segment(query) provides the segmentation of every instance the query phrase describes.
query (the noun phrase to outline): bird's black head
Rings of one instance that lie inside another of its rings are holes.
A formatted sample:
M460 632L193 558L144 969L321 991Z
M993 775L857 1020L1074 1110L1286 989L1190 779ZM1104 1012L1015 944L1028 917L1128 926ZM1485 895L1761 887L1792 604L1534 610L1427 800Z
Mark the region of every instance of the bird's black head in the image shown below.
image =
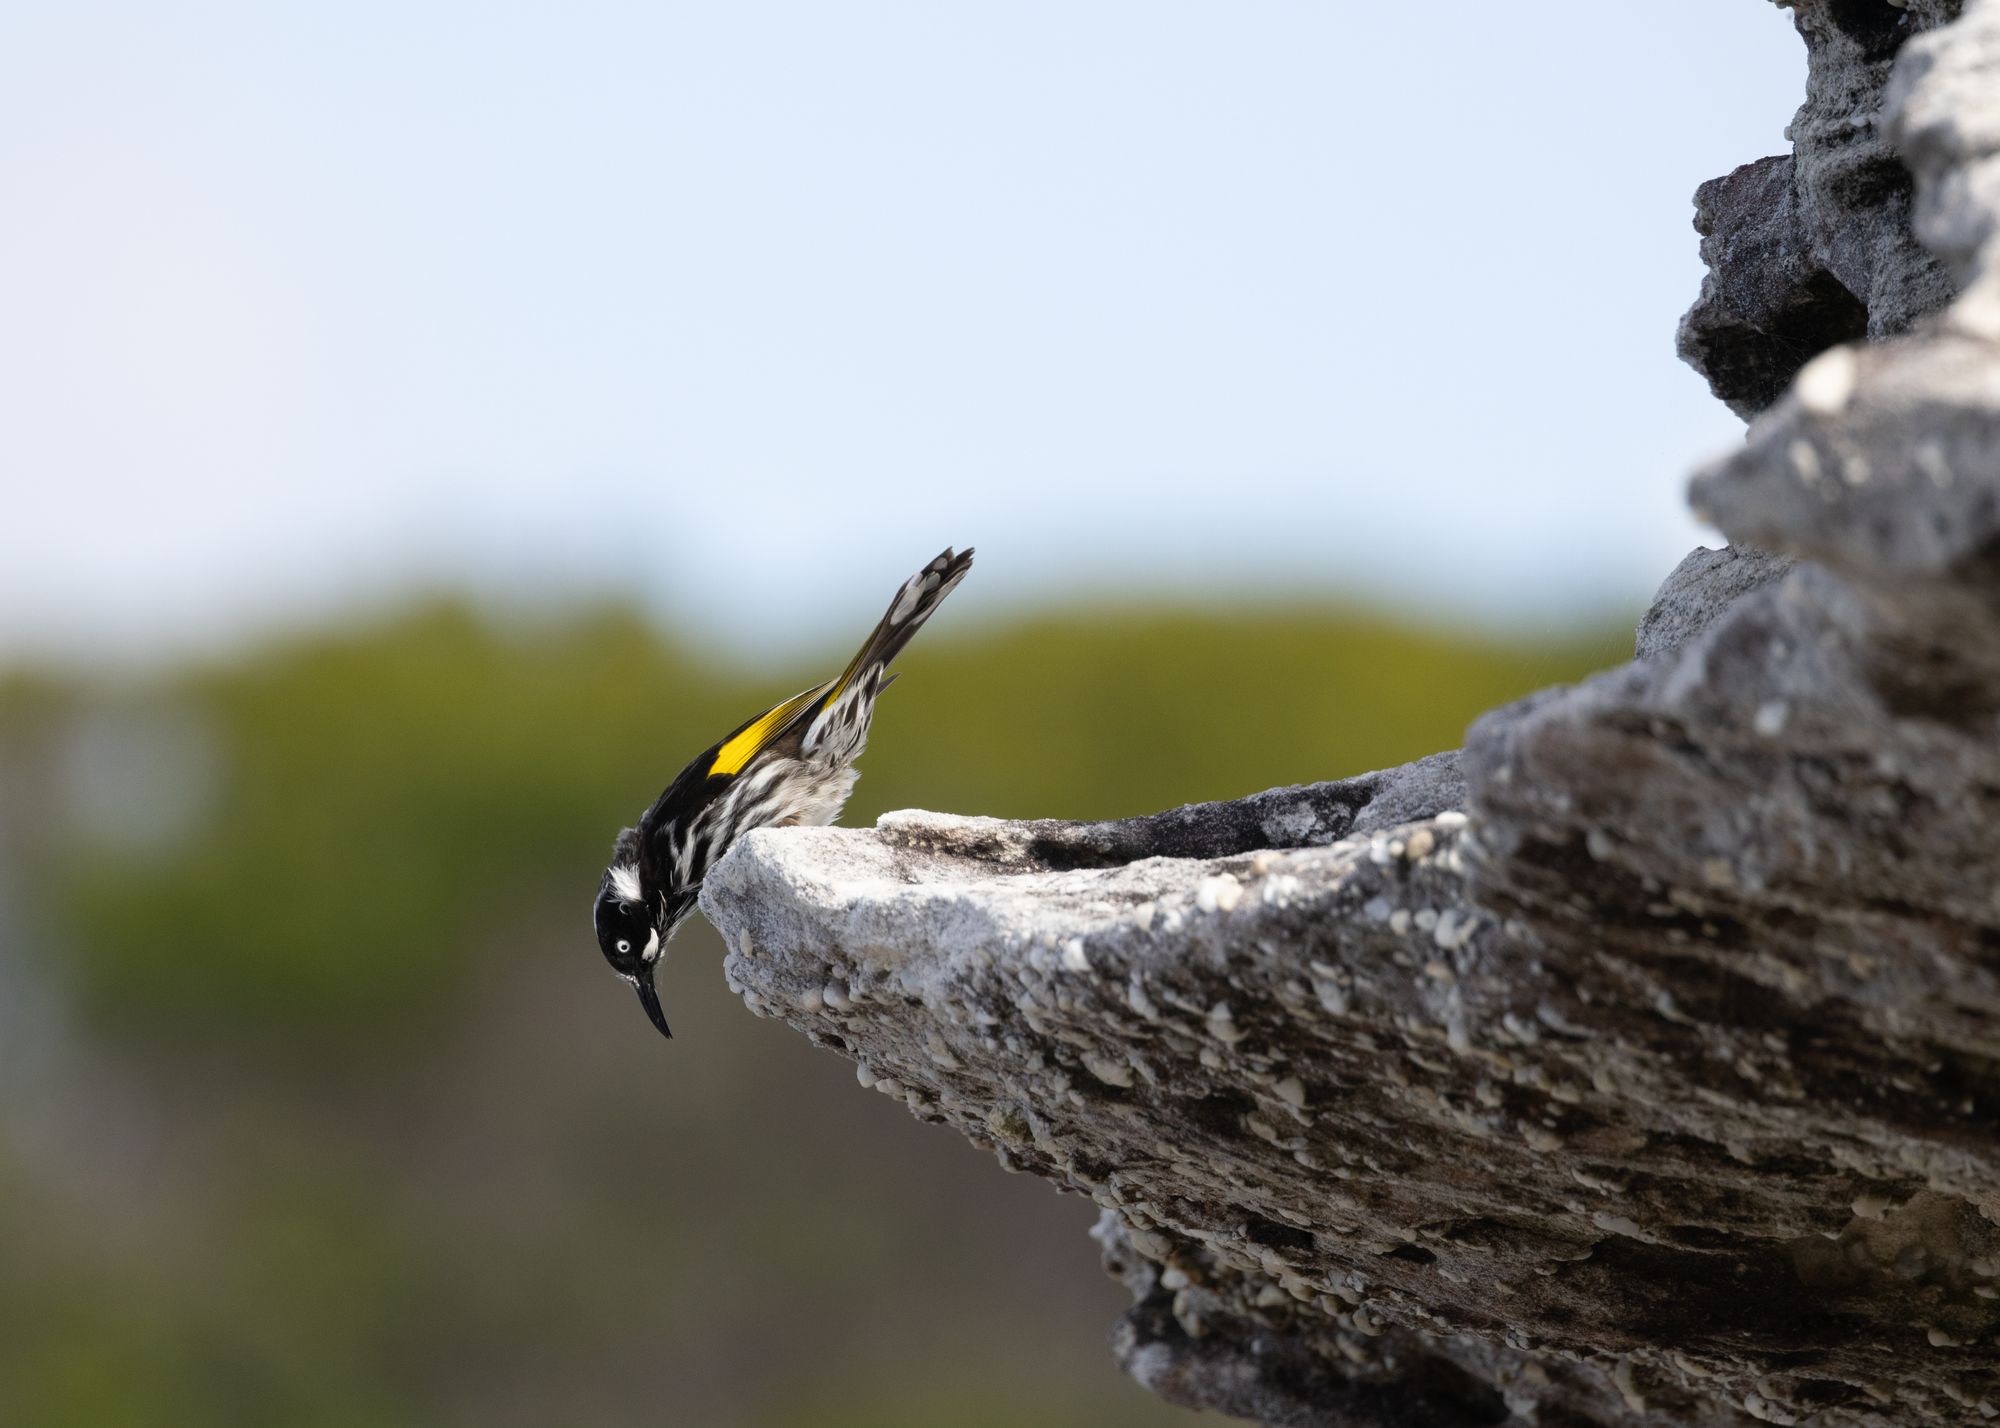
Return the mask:
M593 909L593 921L601 951L614 972L634 986L651 1020L664 1036L672 1035L661 1008L654 976L672 928L666 925L664 897L656 891L643 887L637 864L614 862L605 872Z

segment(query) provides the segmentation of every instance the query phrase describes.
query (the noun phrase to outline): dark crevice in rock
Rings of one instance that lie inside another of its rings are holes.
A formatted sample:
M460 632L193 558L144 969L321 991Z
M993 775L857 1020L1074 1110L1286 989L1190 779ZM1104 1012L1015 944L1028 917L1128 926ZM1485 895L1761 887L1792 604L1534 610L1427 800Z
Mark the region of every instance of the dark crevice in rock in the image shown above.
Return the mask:
M956 819L946 824L927 822L885 825L886 835L899 844L987 865L994 870L1026 873L1114 868L1149 858L1222 859L1268 850L1326 846L1356 833L1434 814L1462 803L1464 790L1455 752L1437 755L1389 775L1371 774L1357 779L1272 790L1233 802L1198 804L1135 818L1093 822Z
M1510 1421L1505 1399L1450 1361L1434 1356L1416 1357L1392 1377L1352 1377L1330 1370L1326 1358L1301 1351L1293 1340L1253 1328L1190 1336L1172 1314L1170 1296L1157 1292L1126 1312L1113 1336L1114 1352L1130 1374L1158 1394L1184 1407L1219 1411L1256 1420L1274 1428L1487 1428Z
M1828 20L1846 37L1860 46L1865 57L1872 61L1890 57L1914 31L1913 18L1908 9L1885 0L1815 0L1824 8Z
M1803 366L1821 351L1868 335L1868 308L1827 271L1816 269L1800 273L1796 282L1757 309L1717 311L1686 330L1679 347L1682 358L1706 376L1713 393L1741 415L1751 416L1777 401Z

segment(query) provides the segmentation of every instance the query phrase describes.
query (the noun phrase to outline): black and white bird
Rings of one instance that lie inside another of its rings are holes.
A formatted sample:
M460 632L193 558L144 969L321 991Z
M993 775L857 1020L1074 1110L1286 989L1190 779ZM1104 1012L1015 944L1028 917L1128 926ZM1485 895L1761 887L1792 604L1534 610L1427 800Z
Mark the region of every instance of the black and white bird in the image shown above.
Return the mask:
M894 677L886 668L969 570L974 552L947 549L902 585L883 618L840 676L798 694L750 719L692 760L632 827L620 832L594 904L593 921L601 950L615 972L635 988L651 1020L663 1035L672 1036L657 994L655 975L669 938L694 908L704 876L736 839L753 828L829 824L838 816L859 774L853 765L865 747L875 700Z

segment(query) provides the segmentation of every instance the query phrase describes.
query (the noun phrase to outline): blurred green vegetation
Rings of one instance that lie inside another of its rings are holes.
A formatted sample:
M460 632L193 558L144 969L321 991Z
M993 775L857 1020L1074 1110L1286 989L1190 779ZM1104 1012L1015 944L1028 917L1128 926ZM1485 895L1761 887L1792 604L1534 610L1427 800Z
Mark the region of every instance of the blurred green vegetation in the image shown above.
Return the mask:
M357 633L279 647L243 664L169 680L152 693L203 710L226 752L221 800L204 828L149 857L118 851L116 877L104 877L105 850L74 845L57 865L65 949L95 1008L137 1030L206 1037L250 1028L385 1033L427 1024L485 945L538 897L570 893L582 917L611 839L692 754L744 717L823 676L818 664L759 677L714 675L626 614L609 613L537 629L497 626L462 606L441 606ZM1458 743L1467 720L1490 706L1620 657L1623 637L1506 647L1352 614L1279 609L1220 615L1132 611L1089 622L1050 618L953 640L934 631L904 658L904 679L884 703L849 823L907 804L1015 816L1110 817L1388 766Z
M743 718L834 669L847 651L785 670L720 669L619 610L514 624L446 604L114 688L21 674L0 687L5 857L25 957L75 1011L76 1038L0 1105L0 1424L530 1424L1152 1424L1180 1418L1116 1377L1099 1345L1119 1293L1096 1278L1077 1212L854 1087L844 1068L744 1013L719 984L712 937L682 935L663 986L681 1039L664 1048L599 963L586 914L611 839L692 754ZM1627 657L1626 632L1498 643L1327 608L1117 611L977 627L951 606L912 648L882 706L848 823L903 805L1018 816L1115 816L1369 770L1455 745L1479 711ZM74 731L105 706L195 719L216 753L195 811L166 835L133 842L70 809Z

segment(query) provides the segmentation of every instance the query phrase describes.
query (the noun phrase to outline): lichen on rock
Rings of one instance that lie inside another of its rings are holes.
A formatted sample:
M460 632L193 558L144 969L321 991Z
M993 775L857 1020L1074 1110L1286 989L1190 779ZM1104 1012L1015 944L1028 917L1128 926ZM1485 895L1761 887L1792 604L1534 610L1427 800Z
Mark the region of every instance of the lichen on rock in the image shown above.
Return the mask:
M702 905L730 943L726 974L749 1005L855 1060L861 1082L1103 1207L1097 1238L1136 1300L1113 1337L1126 1370L1166 1398L1276 1424L1976 1424L2000 1415L2000 447L2000 0L1950 5L1818 0L1797 12L1814 64L1794 155L1705 194L1715 272L1683 334L1723 395L1759 413L1743 449L1696 479L1695 500L1738 545L1683 562L1642 624L1632 665L1488 714L1456 753L1376 774L1102 825L892 814L873 830L775 829L748 836L709 877ZM1859 306L1841 325L1798 314L1823 276ZM1717 205L1764 194L1730 218Z

